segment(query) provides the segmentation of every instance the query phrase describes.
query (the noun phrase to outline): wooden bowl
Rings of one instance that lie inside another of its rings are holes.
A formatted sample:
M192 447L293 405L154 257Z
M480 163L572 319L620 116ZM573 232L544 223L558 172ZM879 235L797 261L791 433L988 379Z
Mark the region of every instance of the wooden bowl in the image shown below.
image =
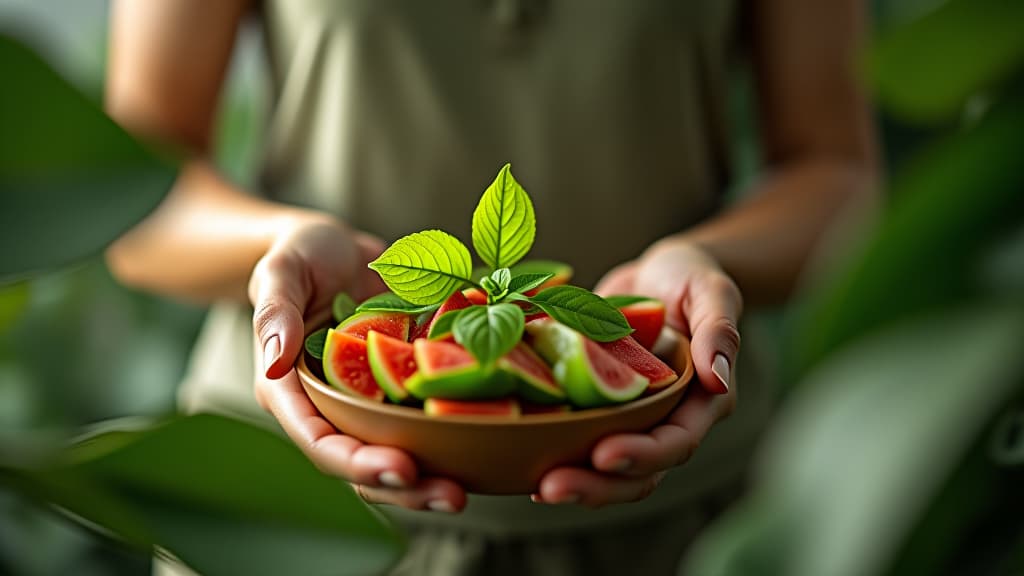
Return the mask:
M297 364L298 375L307 393L320 412L340 431L368 443L399 448L413 456L424 474L445 476L457 482L470 492L485 494L526 494L535 492L544 473L558 466L569 464L589 466L591 450L602 437L617 433L640 432L651 429L666 417L679 402L694 372L688 340L681 337L670 360L681 378L657 393L621 405L563 413L523 415L513 420L473 416L429 417L419 408L377 402L339 390L321 380L311 372L303 354Z

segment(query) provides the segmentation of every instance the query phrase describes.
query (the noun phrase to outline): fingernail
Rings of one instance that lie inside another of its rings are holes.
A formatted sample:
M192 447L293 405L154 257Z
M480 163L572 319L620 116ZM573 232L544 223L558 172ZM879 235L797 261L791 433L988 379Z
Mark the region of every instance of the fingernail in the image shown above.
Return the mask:
M279 336L275 333L266 341L263 354L264 370L266 372L280 356L281 349Z
M448 501L440 500L432 500L427 503L427 507L431 510L437 512L449 513L450 514L455 512L454 508Z
M729 388L730 367L729 363L725 356L719 353L715 355L712 366L712 370L724 387L727 392Z
M619 473L625 472L633 466L633 461L628 458L623 458L613 462L608 468L608 471Z
M381 485L391 488L405 488L406 485L402 477L395 472L391 471L383 471L378 476L378 480Z
M542 497L538 494L531 494L530 496L530 500L535 503L543 503Z
M581 501L581 496L578 494L568 494L562 498L554 503L559 504L573 504L577 503Z

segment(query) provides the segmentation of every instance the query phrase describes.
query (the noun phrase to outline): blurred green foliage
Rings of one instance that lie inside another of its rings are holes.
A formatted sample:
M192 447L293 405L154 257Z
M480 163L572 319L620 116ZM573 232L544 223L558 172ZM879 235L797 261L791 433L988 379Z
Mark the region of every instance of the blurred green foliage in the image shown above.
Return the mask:
M90 528L145 553L122 562L120 551L104 554L114 562L82 565L73 549L91 549L90 543L27 511L25 500L0 494L5 511L0 533L22 534L22 527L45 526L53 541L35 542L25 550L0 545L0 572L39 574L81 573L113 567L145 572L153 549L168 551L205 574L279 574L287 572L361 574L380 572L400 556L402 544L396 532L343 483L319 473L292 443L252 425L216 416L176 416L161 424L110 422L108 432L68 445L68 434L82 422L124 414L169 412L175 382L180 378L185 349L195 333L197 315L179 313L182 307L131 294L114 286L98 259L106 245L153 210L170 188L177 169L145 149L19 42L0 34L0 69L15 72L20 82L5 89L0 102L0 119L6 130L0 150L0 238L9 249L0 258L0 282L32 277L4 287L0 297L0 400L6 400L0 420L0 487L54 509ZM39 274L85 259L86 265L70 272ZM58 562L46 544L61 544L68 555ZM55 134L73 128L73 135L49 146ZM234 170L243 171L242 158L235 157ZM154 402L142 401L146 394L160 395Z
M802 309L791 320L787 380L795 386L760 457L756 484L750 496L705 534L691 558L690 571L702 575L799 575L1012 574L1024 564L1024 357L1019 352L1024 338L1024 173L1019 167L1018 142L1024 130L1024 35L1019 34L1023 4L993 0L950 0L886 25L867 57L869 73L887 110L887 122L903 122L922 144L914 150L900 152L884 213L862 249L810 292Z

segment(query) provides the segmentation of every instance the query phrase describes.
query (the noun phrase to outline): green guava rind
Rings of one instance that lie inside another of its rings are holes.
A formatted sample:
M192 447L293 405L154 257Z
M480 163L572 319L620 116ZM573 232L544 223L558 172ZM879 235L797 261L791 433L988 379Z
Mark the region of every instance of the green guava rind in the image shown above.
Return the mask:
M368 332L374 330L381 333L404 341L408 339L409 332L412 319L408 314L393 312L377 312L368 311L353 314L335 328L336 331L354 336L358 338L365 339Z
M424 400L428 398L456 399L465 400L498 398L509 395L514 389L515 385L514 379L494 366L485 367L480 365L472 355L456 344L451 342L421 339L413 341L415 361L418 367L418 376L406 382L406 390L415 397ZM440 367L438 365L442 355L448 364Z
M408 399L409 394L405 387L405 382L417 371L413 354L413 346L408 343L372 330L367 335L367 351L370 368L377 383L392 402L398 404Z
M325 377L329 384L346 392L377 401L382 401L385 394L376 381L368 362L365 340L329 328L326 338L323 359L323 369Z
M514 349L498 360L497 364L498 368L513 377L517 384L516 394L525 400L538 404L557 404L566 402L566 393L557 383L551 370L545 361L541 358L525 343L519 342Z
M534 349L551 364L555 379L565 391L570 402L577 407L588 408L623 403L639 397L649 385L649 380L618 360L580 333L551 319L542 319L528 323L526 328L533 338Z

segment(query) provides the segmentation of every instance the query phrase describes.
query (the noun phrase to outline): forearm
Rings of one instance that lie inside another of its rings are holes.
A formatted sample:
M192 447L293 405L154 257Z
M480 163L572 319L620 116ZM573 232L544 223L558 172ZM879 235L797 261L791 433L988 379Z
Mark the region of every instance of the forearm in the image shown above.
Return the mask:
M836 161L808 161L794 163L768 173L744 199L718 216L662 242L682 241L696 244L713 256L736 282L749 305L776 304L787 297L820 243L848 217L857 218L873 205L875 194L875 172L870 166Z
M302 221L328 218L320 214L274 203L248 195L225 180L205 161L195 160L185 164L172 191L156 211L110 246L106 253L108 265L119 281L134 287L194 301L208 301L222 298L247 299L246 290L249 277L256 263L269 249L275 238Z

